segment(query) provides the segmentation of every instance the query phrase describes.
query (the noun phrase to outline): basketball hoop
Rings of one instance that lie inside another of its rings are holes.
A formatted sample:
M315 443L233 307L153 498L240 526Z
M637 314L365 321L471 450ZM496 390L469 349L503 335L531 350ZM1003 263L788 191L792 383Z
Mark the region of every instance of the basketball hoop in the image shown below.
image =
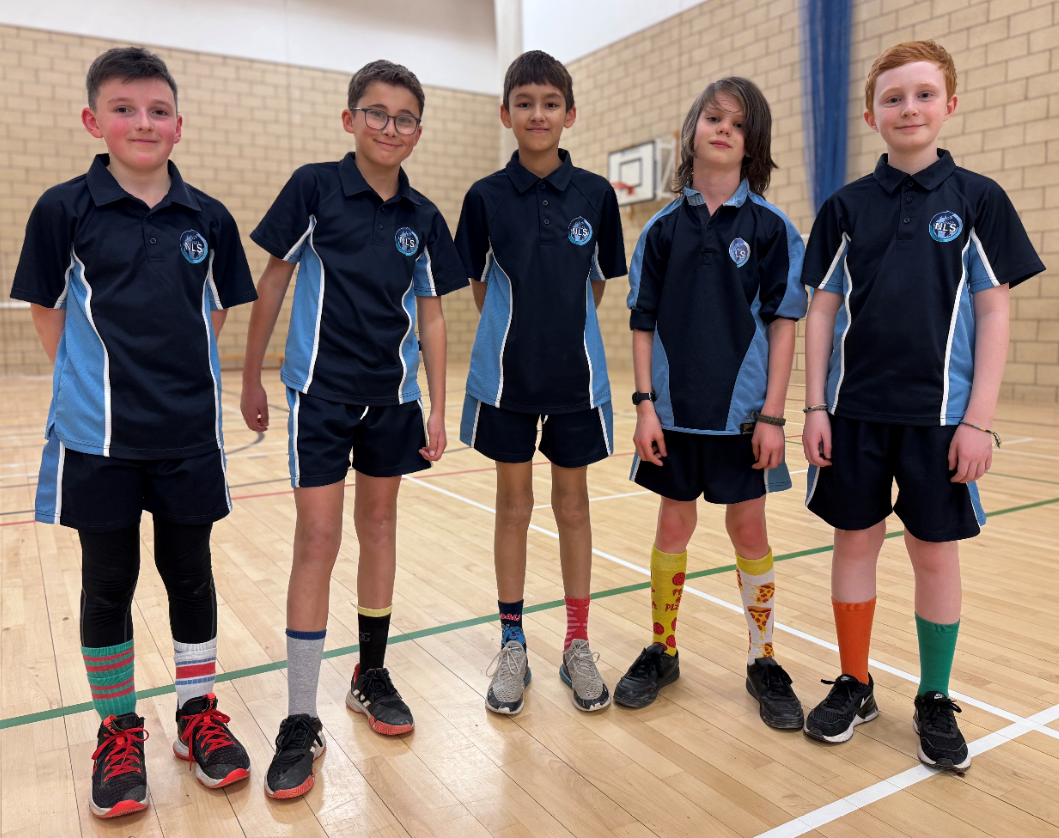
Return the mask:
M623 189L628 196L632 196L634 192L635 186L619 181L611 182L612 187L619 195Z

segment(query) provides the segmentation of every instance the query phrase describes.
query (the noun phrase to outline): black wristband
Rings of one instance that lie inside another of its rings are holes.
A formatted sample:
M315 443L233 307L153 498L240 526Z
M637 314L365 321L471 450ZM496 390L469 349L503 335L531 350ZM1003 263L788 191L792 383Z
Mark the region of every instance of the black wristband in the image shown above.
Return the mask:
M632 401L634 405L638 405L644 401L649 401L654 402L658 399L656 393L653 391L649 393L634 392L632 396Z

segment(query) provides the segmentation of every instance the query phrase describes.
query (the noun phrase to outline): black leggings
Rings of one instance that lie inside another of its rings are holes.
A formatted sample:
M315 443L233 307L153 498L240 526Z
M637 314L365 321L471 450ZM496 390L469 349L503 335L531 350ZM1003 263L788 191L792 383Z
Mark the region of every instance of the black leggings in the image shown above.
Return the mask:
M82 587L80 611L80 632L82 646L94 648L113 646L128 642L133 636L132 605L140 568L140 533L138 524L120 530L102 533L79 531L82 553ZM155 562L168 594L171 630L174 640L185 643L201 643L215 638L217 630L217 603L211 564L210 539L212 524L184 525L161 520L157 516L154 520Z

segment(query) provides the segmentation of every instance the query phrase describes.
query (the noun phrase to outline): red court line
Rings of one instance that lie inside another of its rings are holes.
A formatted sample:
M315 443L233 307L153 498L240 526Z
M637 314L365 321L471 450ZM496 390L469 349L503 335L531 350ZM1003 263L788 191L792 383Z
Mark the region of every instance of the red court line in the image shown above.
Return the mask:
M31 524L36 522L33 518L28 520L1 523L0 522L0 527L12 526L26 524Z

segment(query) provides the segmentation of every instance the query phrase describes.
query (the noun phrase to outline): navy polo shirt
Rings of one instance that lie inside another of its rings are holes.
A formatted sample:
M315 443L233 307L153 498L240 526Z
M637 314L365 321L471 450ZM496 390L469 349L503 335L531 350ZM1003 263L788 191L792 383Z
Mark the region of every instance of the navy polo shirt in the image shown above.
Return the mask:
M220 401L220 364L209 312L252 301L257 297L235 222L222 203L185 184L173 162L167 164L172 185L166 197L153 208L124 191L107 169L110 155L97 155L87 174L46 190L30 214L11 297L68 312L56 356L47 437L55 432L66 447L83 453L134 459L181 458L223 448Z
M473 184L465 198L455 241L468 275L489 285L472 352L466 393L479 400L515 412L555 414L591 409L611 399L603 346L590 282L625 275L626 267L619 209L614 191L606 179L573 166L569 153L560 149L561 166L543 179L521 166L517 150L505 168Z
M350 152L341 161L306 165L296 170L250 238L275 257L299 265L281 379L294 390L335 402L377 406L396 405L421 398L418 382L419 346L415 331L416 296L442 296L468 284L446 224L436 206L411 187L402 169L397 195L384 202L362 176Z
M841 188L824 203L811 230L802 278L812 288L845 296L836 320L827 385L827 400L831 414L867 421L925 426L957 424L963 417L969 401L974 372L975 321L972 294L1007 283L1011 288L1046 269L1037 255L1008 196L995 181L956 166L948 151L939 150L937 163L911 176L889 166L884 153L873 173Z
M804 249L800 234L781 211L750 190L745 178L733 196L711 216L700 193L689 188L650 220L639 238L630 269L630 325L633 330L653 331L652 385L657 395L655 410L664 429L700 434L725 435L740 434L740 425L765 404L768 373L768 324L779 318L798 320L806 314L808 298L800 279Z

